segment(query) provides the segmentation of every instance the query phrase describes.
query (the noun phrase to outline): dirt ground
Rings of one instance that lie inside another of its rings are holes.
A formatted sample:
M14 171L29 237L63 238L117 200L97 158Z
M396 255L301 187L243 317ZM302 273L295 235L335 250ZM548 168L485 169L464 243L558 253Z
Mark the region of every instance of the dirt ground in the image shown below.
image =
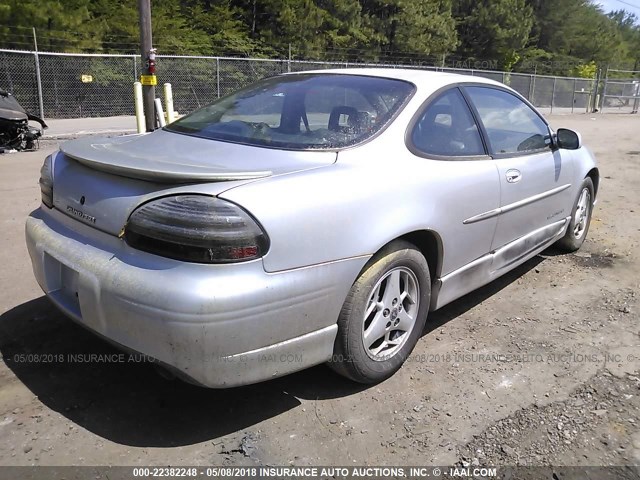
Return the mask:
M23 237L24 218L39 204L38 173L43 157L55 148L50 144L38 152L0 156L0 266L0 465L454 465L640 465L640 252L640 116L595 114L551 117L552 125L578 129L599 160L602 178L600 194L587 242L578 254L564 255L549 250L497 281L430 315L427 328L409 363L390 380L370 388L350 383L322 366L262 384L228 390L207 390L160 377L149 363L66 362L28 362L29 354L112 353L116 350L58 313L42 294L34 280Z

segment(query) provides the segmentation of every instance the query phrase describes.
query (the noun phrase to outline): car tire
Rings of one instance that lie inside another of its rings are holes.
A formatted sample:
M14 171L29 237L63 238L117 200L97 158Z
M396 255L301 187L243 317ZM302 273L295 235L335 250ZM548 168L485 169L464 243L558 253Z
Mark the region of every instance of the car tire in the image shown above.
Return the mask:
M352 287L342 308L338 321L338 331L334 348L334 354L328 365L340 374L357 382L368 384L380 382L394 374L402 365L408 357L422 334L428 313L431 294L431 280L427 262L421 253L414 245L404 241L394 241L379 252L370 260Z
M562 250L568 252L572 252L576 251L581 247L585 240L589 229L593 208L594 188L591 178L587 177L582 182L571 212L571 219L565 236L556 242L556 246Z

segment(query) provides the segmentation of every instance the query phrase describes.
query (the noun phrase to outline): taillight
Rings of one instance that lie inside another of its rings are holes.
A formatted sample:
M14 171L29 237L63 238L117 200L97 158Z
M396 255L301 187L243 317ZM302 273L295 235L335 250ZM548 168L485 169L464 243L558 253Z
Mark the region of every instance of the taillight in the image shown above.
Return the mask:
M230 263L247 261L262 257L268 251L269 241L267 235L253 218L239 206L219 198L203 195L186 194L164 197L144 204L132 213L125 228L124 238L129 245L140 250L166 257L185 261L203 263Z
M42 202L49 208L53 208L53 164L52 155L46 156L46 158L42 167L41 166L39 182L41 193Z

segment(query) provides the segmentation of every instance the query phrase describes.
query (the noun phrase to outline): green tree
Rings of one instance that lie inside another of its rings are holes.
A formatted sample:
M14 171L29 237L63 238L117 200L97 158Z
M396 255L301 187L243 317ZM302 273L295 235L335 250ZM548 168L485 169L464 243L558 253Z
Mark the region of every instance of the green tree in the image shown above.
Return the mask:
M640 70L640 22L637 16L624 10L619 10L608 14L609 18L613 21L623 38L627 51L626 67L635 71Z
M598 65L617 64L627 60L632 49L623 34L624 25L632 32L632 20L623 14L615 19L607 15L596 5L580 0L566 0L560 5L554 0L528 0L534 11L535 21L528 47L524 56L527 61L523 63L528 67L535 64L539 73L559 74L568 75L573 74L584 65L593 62Z
M158 47L159 53L192 54L203 54L211 52L211 42L206 32L193 26L193 12L179 0L152 0L152 22L154 45Z
M577 20L579 25L574 31L574 36L569 41L567 54L579 59L587 61L594 61L599 64L610 63L617 63L626 57L627 48L623 41L621 33L614 22L609 18L595 5L587 5L580 10Z
M326 12L321 29L323 37L323 46L326 58L343 60L364 59L362 54L367 48L375 32L367 24L363 16L362 7L358 0L317 0L318 6Z
M121 0L93 0L91 7L91 14L95 19L96 29L100 34L102 51L109 52L139 53L139 32L137 2Z
M252 37L260 41L264 48L272 48L279 56L287 57L290 47L294 57L303 59L348 58L358 53L361 47L367 44L373 32L363 21L360 4L357 0L266 0L258 3L254 1L249 2L247 13Z
M452 15L450 0L373 0L366 3L363 9L365 15L374 32L371 46L375 46L382 56L400 59L404 57L421 57L445 54L450 52L457 46L457 38L454 21Z
M31 28L35 26L40 50L59 51L80 51L93 50L99 48L100 42L100 35L95 33L95 24L90 14L90 0L67 0L63 1L47 0L4 0L0 7L0 42L5 48L28 49L33 48L33 37Z
M500 68L510 68L519 58L527 43L534 23L532 8L523 0L454 0L453 14L456 20L460 46L457 51L457 55L473 60L497 60Z
M264 52L261 43L252 37L250 27L247 22L246 11L239 3L226 0L198 0L191 6L189 14L192 19L192 28L204 32L209 38L211 49L209 53L231 56L235 55L250 56L255 55L259 56Z
M640 69L640 30L637 17L623 10L606 14L591 0L474 0L151 0L155 44L160 54L190 54L286 57L290 51L295 59L383 61L400 63L419 61L440 62L443 55L454 55L463 60L495 60L499 69L558 74L574 74L585 66L625 65L630 68ZM30 49L33 44L31 26L36 28L41 51L139 53L138 6L133 0L4 0L0 4L0 41L5 48Z

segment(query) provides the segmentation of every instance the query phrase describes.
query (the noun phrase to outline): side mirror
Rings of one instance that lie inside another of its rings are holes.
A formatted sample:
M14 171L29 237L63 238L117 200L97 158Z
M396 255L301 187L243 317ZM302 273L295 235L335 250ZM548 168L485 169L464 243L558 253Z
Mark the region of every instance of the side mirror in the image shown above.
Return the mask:
M570 150L575 150L579 149L582 145L581 137L580 134L572 130L561 128L556 131L556 143L558 148Z

